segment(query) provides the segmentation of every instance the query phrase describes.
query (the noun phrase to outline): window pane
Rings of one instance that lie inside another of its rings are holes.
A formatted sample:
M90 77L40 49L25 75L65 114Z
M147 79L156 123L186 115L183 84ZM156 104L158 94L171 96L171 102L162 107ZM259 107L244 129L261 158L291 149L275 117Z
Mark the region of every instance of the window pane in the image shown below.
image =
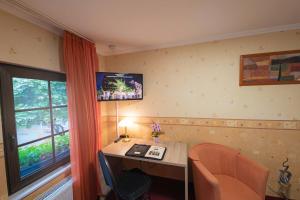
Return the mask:
M60 135L55 136L55 154L57 159L63 158L69 156L69 141L70 137L69 136L69 132L67 132Z
M33 140L47 136L51 134L50 116L50 112L49 108L44 110L24 111L20 112L16 112L15 115L17 131L17 137L18 143L19 145Z
M42 80L31 79L21 78L13 78L13 89L14 101L15 109L17 110L22 109L35 108L44 107L48 107L49 105L48 85L48 81Z
M50 83L51 87L52 105L52 106L56 106L65 105L67 104L66 84L66 82L52 81Z
M69 129L68 120L68 114L67 107L64 107L60 108L54 108L53 111L53 122L54 134L56 134L62 132L63 132Z
M52 141L50 137L49 139L47 139L23 146L18 148L19 158L20 167L20 171L21 177L23 177L33 173L47 166L53 162L53 158Z

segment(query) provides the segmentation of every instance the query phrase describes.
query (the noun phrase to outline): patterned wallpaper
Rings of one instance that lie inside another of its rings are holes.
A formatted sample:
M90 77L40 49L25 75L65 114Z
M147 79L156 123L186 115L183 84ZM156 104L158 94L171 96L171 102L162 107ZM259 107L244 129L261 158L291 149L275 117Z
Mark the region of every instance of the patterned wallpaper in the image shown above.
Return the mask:
M8 62L13 63L51 70L56 71L64 71L62 61L61 43L61 39L59 36L14 16L0 10L0 54L0 61Z
M107 71L144 73L144 101L136 101L120 102L121 109L120 111L121 115L153 116L160 117L190 117L213 118L252 119L295 120L300 120L300 85L253 86L249 87L239 87L239 56L245 54L300 49L300 30L296 31L292 31L273 33L256 36L226 40L180 47L113 56L105 57L104 60ZM107 109L107 115L114 114L114 109ZM114 103L105 103L109 106L114 106Z

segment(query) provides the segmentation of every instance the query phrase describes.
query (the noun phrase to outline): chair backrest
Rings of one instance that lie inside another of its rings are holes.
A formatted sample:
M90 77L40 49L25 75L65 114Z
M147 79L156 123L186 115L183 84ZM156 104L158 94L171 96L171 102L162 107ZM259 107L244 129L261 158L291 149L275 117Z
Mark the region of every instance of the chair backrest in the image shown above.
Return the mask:
M102 151L99 151L98 154L99 161L102 171L106 184L114 190L115 188L115 179L109 164L105 156Z
M219 144L205 143L201 144L199 144L191 148L189 154L190 159L195 161L197 160L201 162L212 174L219 174L228 175L233 177L237 177L236 176L237 156L239 155L239 151L233 149Z

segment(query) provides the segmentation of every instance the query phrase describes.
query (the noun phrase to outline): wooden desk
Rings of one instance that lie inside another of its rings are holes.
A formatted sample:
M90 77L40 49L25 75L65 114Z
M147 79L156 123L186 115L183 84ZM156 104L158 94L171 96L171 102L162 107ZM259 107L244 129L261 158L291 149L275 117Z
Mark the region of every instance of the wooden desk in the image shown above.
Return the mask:
M120 141L117 143L113 143L107 146L102 150L105 155L113 157L116 157L129 159L142 161L155 163L159 164L175 166L183 168L185 176L185 199L188 200L188 175L187 152L187 145L183 143L175 142L165 142L155 143L152 141L140 139L132 138L130 142L126 142ZM125 156L125 153L135 144L145 144L166 147L167 149L163 160L155 160L142 158Z

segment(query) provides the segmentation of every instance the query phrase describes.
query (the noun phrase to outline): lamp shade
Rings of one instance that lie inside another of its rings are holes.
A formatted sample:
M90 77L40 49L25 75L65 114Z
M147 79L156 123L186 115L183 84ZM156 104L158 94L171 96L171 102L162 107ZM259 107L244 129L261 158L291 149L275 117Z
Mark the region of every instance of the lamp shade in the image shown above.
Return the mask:
M119 126L122 127L128 127L132 125L133 123L134 122L130 119L128 118L124 118L126 119L122 119L119 123Z

